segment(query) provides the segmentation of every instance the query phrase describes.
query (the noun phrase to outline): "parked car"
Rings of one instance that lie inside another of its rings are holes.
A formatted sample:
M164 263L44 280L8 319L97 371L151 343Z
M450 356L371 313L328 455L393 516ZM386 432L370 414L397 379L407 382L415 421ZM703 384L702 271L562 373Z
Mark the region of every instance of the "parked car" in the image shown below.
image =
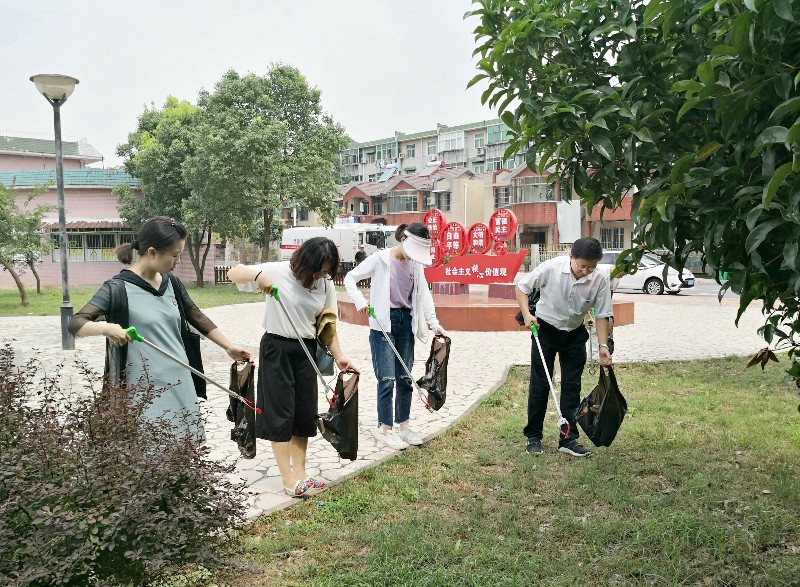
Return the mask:
M654 255L644 254L639 264L635 274L622 274L612 281L611 287L613 291L620 290L637 290L653 295L659 295L665 293L676 294L682 289L694 287L696 279L690 270L684 269L682 274L683 282L681 282L678 271L672 267L668 267L666 283L664 279L664 262ZM612 272L618 261L622 250L606 250L598 266Z

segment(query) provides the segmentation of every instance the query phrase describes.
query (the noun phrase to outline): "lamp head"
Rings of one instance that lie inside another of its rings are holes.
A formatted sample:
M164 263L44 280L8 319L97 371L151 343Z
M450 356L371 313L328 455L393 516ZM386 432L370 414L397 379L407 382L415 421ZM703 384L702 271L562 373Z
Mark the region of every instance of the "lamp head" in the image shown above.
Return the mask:
M35 83L37 89L48 101L52 102L57 101L62 102L70 97L79 81L75 78L69 76L57 74L39 74L31 77L30 80Z

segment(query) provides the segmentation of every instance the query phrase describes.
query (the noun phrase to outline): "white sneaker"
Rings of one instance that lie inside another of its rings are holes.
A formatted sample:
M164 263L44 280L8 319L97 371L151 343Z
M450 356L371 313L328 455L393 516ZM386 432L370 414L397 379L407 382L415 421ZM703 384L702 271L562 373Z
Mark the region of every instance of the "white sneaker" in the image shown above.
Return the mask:
M395 450L403 450L408 448L409 444L397 436L396 432L393 430L389 430L386 434L378 433L376 435L379 439L383 441L386 445Z
M424 443L423 439L415 432L407 426L406 427L397 429L397 434L402 440L411 445L419 446Z

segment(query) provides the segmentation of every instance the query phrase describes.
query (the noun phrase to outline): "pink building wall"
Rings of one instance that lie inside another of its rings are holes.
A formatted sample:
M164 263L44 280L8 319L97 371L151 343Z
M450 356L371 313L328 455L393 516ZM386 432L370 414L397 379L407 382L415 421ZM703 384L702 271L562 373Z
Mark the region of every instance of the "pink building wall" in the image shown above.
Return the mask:
M65 205L67 221L71 218L120 218L116 205L117 201L110 188L65 188ZM86 262L70 261L69 266L69 284L74 285L98 285L117 274L124 266L116 261ZM44 286L61 286L61 267L59 261L54 262L52 254L43 255L42 264L36 267ZM175 272L183 281L196 282L196 276L187 249L182 254ZM31 203L34 205L57 205L57 193L54 186ZM206 282L214 283L214 250L209 252L204 270L204 278ZM15 283L7 271L0 270L0 288L15 287ZM26 286L35 287L35 279L28 269L21 277ZM17 203L21 208L31 190L22 188L17 195ZM57 222L59 212L55 209L46 215L46 221Z
M108 187L91 188L65 187L65 211L68 222L70 218L119 218L119 213L117 209L117 200ZM28 204L28 208L34 207L38 205L50 205L57 208L46 214L45 218L57 221L58 217L57 207L58 203L58 196L56 186L54 185ZM27 198L33 190L28 188L17 189L16 202L18 207L22 208Z
M0 171L38 170L47 169L55 169L55 159L53 155L20 155L5 153L0 155ZM85 166L82 160L75 159L63 158L63 165L64 169L83 169Z

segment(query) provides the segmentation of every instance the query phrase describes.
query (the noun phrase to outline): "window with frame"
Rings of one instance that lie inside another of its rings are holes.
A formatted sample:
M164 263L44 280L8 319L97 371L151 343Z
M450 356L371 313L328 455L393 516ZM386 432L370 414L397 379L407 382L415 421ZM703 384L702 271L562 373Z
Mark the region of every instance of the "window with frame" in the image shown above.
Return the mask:
M397 147L396 143L386 143L377 145L376 150L376 160L381 161L379 160L394 159L397 155Z
M505 168L511 170L515 169L518 166L525 163L525 155L517 155L512 158L505 161Z
M510 130L506 125L501 123L487 127L488 135L488 144L493 144L500 143L508 141L508 134Z
M436 202L437 208L443 212L447 212L451 211L451 203L452 197L451 192L440 192L436 194Z
M487 172L491 172L498 171L502 168L502 163L503 163L501 158L492 158L486 160L486 168Z
M342 152L341 159L342 165L347 165L358 164L360 161L359 148L355 148L353 149L348 149Z
M71 229L67 228L67 237L68 259L71 262L117 262L115 250L119 245L133 242L135 238L135 233L112 232L102 229ZM51 231L50 239L52 244L52 252L51 257L53 262L60 262L60 237L58 231Z
M600 227L600 239L601 246L605 249L624 249L624 228L606 228Z
M304 208L301 208L298 217L299 221L308 221L309 217L309 213L308 209Z
M510 187L505 186L503 187L497 187L495 190L495 209L503 208L507 208L511 203L510 191Z
M547 183L546 178L539 176L531 176L527 177L515 178L512 183L514 194L514 204L551 201L555 201L555 191L553 185Z
M408 144L410 145L406 145L406 157L409 158L414 158L415 156L415 144Z
M437 141L428 141L427 144L427 155L436 155L437 153Z
M466 163L464 162L454 162L450 163L446 163L445 166L447 169L459 167L466 167Z
M484 164L474 164L473 167L473 172L476 174L480 174L484 173Z
M383 198L379 196L374 196L372 204L373 210L373 214L376 215L383 214Z
M465 135L464 131L457 131L453 132L448 132L440 133L439 138L439 152L443 152L448 151L462 149L464 148L464 141Z
M481 133L482 134L476 134L474 137L474 147L477 149L484 148L485 142L485 134Z
M393 213L414 212L418 211L418 200L419 202L418 192L414 190L399 190L390 192L387 198L387 213Z

